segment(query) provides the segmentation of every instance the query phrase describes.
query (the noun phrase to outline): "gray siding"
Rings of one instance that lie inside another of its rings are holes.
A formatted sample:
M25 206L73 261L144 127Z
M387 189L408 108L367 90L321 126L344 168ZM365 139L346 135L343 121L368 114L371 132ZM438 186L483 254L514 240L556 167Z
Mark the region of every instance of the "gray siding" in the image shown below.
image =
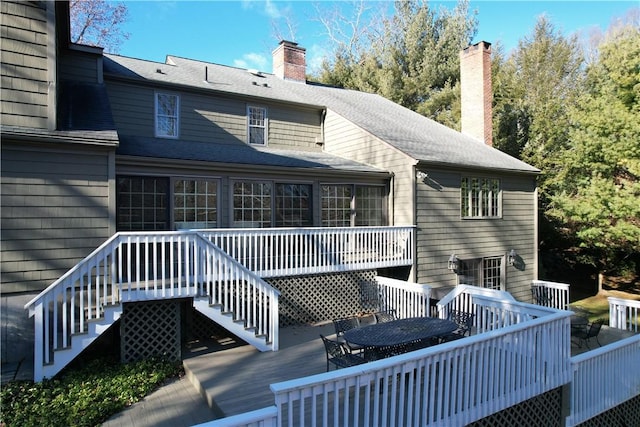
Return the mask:
M3 141L1 166L3 175L1 184L2 204L1 218L2 240L1 256L2 286L3 292L31 291L44 289L107 239L113 231L113 222L110 214L109 165L110 154L105 151L79 152L76 146L73 150L55 149L40 147L31 149L9 145Z
M19 2L1 1L0 5L1 17L1 34L2 40L0 56L2 62L1 71L1 121L3 125L48 129L49 79L48 59L47 14L45 2Z
M74 46L71 46L71 49L65 51L59 63L59 77L61 81L66 80L77 83L83 82L86 83L95 83L100 82L100 74L99 66L102 58L97 55L90 55L85 52L73 50Z
M340 116L332 111L327 111L325 126L325 151L377 167L384 170L390 171L394 173L392 193L390 197L389 210L393 225L411 225L415 224L414 193L414 167L415 161L403 153Z
M500 178L502 187L502 218L490 219L462 219L460 215L460 183L462 173L436 169L427 171L429 176L426 183L417 183L417 224L418 228L417 245L418 282L452 286L456 284L456 275L447 270L447 261L452 252L462 259L501 256L505 256L511 249L515 249L524 262L524 269L520 271L511 266L505 266L506 290L512 293L519 300L529 301L531 280L535 278L536 270L536 224L535 220L536 208L535 177L531 176L505 175L465 172L469 176L484 176Z
M243 100L197 94L190 92L180 92L167 90L166 92L178 94L180 98L179 139L226 144L245 143L247 139L247 104L268 108L268 146L274 148L312 150L321 150L315 141L321 137L321 111L298 109L283 106L279 104L249 103ZM118 132L122 135L132 135L146 137L154 137L154 88L130 85L123 82L107 81L109 98Z

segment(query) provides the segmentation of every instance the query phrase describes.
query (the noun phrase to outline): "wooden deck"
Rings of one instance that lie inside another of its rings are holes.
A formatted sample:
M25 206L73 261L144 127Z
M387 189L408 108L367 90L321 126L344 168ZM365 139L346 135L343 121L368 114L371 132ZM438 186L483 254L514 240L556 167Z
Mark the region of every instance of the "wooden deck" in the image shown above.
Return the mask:
M325 351L319 335L334 335L333 323L283 328L280 331L280 350L276 352L260 352L253 347L237 341L232 337L223 338L209 351L209 344L203 343L201 348L197 343L192 343L192 355L183 354L185 358L184 365L187 377L200 392L218 417L224 417L266 407L274 404L274 396L268 385L278 382L326 372L326 360Z
M334 334L333 324L329 322L324 324L283 328L280 331L280 350L276 352L261 352L233 337L219 337L216 343L191 343L190 355L185 353L184 367L188 378L201 393L217 418L238 414L266 407L274 404L274 396L269 387L273 383L326 372L326 356L319 334L331 336ZM598 340L603 346L633 334L629 332L603 327ZM585 347L580 348L576 345L572 345L572 356L589 350ZM594 340L591 348L598 348Z

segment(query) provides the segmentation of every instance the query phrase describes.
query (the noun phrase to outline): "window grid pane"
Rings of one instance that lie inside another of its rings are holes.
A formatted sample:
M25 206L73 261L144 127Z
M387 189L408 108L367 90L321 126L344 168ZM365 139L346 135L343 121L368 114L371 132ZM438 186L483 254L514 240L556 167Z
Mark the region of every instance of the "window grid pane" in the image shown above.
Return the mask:
M351 185L323 185L321 189L322 217L322 226L327 227L349 227L351 224L351 206L353 190Z
M356 217L355 222L356 226L384 226L384 207L383 188L381 187L369 186L358 186L356 189Z
M191 228L213 228L217 227L217 182L204 180L176 180L174 183L174 224L176 229Z
M282 227L291 226L309 226L313 225L311 209L311 185L303 184L276 184L276 226Z
M178 97L177 95L164 94L158 93L156 96L156 136L178 137L178 112L179 108Z
M501 288L501 271L502 257L493 257L489 258L483 258L483 287L491 289L500 290Z
M460 194L461 194L460 205L461 214L463 218L488 218L500 216L500 182L498 179L476 178L467 178L465 177L461 179Z
M271 227L271 183L249 182L236 182L233 186L233 219L235 227L260 228Z
M266 143L266 109L259 107L248 107L248 119L249 127L248 131L250 144L265 145Z
M168 180L164 178L142 177L119 177L117 188L117 231L145 231L168 230L167 208Z

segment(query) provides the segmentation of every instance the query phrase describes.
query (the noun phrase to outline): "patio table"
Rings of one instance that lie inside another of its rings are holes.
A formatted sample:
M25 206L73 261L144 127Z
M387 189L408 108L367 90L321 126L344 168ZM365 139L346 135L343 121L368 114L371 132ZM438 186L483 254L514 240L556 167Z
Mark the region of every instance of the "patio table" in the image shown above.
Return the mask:
M369 325L344 332L344 337L347 342L360 345L365 348L365 359L372 360L383 357L387 357L418 349L429 345L431 339L452 332L457 329L456 323L449 320L429 317L414 317Z

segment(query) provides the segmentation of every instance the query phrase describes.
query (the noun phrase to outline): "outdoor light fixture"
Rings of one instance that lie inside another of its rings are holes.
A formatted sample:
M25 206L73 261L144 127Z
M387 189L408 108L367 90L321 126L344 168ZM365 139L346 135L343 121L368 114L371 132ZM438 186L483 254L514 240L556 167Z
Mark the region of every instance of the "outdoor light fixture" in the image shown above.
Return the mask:
M507 257L507 262L509 266L513 266L515 264L518 255L514 249L513 250L512 248Z
M449 259L448 262L448 269L453 272L455 272L457 273L459 266L459 260L455 254L452 254Z
M427 173L423 171L417 171L416 174L416 178L419 180L424 182L427 178L428 180L428 173Z

